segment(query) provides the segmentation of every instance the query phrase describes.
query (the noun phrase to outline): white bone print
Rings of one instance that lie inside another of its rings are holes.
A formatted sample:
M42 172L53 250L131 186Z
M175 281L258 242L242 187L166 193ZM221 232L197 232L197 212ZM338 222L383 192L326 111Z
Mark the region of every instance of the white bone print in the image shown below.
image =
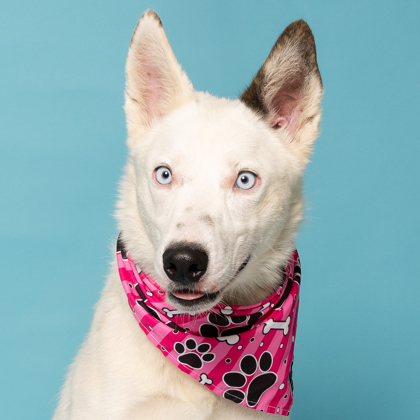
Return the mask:
M222 342L226 342L230 345L234 345L238 343L240 339L240 336L236 334L228 336L222 336L216 337L218 341Z
M283 330L284 337L288 334L289 330L290 320L291 320L289 315L286 320L287 321L274 321L273 319L269 319L264 325L263 329L263 333L264 335L268 334L271 330Z
M185 313L175 309L173 310L172 310L168 308L164 307L165 308L162 308L165 313L166 314L168 318L173 319L174 316L176 315L180 315L185 314Z
M213 384L213 380L209 378L208 377L205 373L202 373L200 376L200 380L199 382L204 385L211 385Z

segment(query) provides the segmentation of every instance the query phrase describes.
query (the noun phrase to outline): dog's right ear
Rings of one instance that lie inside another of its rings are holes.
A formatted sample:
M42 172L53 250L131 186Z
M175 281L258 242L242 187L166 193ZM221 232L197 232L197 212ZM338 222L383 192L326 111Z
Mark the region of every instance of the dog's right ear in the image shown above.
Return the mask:
M193 95L193 87L178 63L172 50L159 17L153 10L148 10L141 17L133 34L127 57L126 68L125 110L126 114L129 142L153 125L153 122L178 106L192 99Z
M297 152L303 163L307 163L313 144L318 135L321 112L322 83L316 58L316 51L314 37L306 22L299 20L289 25L278 39L265 62L250 85L242 95L240 99L248 106L261 115L283 140L291 144Z

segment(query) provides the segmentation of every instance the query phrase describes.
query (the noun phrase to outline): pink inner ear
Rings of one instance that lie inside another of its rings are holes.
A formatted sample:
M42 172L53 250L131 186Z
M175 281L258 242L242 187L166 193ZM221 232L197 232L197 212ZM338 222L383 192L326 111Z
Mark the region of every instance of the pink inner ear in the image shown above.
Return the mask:
M272 127L276 129L286 127L292 134L295 132L301 111L298 105L298 98L294 94L290 93L285 93L284 91L278 93L275 97L273 103L273 108L275 111L274 117L272 121Z
M157 70L153 67L148 65L144 65L142 69L143 74L143 78L145 86L145 99L146 111L149 117L150 122L156 117L160 117L161 115L158 104L165 99L164 89L163 85L161 81L161 76Z

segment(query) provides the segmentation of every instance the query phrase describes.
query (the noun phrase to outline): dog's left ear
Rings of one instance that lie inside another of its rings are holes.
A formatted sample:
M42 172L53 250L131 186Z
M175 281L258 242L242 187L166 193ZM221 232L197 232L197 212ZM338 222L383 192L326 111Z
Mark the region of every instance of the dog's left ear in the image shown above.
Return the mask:
M307 162L314 142L318 136L321 113L322 82L317 63L314 37L306 22L299 20L289 25L278 39L268 57L250 85L240 98L245 104L264 117L274 130L278 130L279 136L296 145L303 161Z

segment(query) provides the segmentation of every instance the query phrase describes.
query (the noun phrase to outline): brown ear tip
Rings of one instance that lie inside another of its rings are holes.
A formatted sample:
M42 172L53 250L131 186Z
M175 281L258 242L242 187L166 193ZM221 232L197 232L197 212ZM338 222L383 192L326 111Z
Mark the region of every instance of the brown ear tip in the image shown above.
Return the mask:
M297 26L306 27L310 28L309 27L308 23L304 20L302 19L298 19L300 20L297 20L291 23L289 26Z
M284 33L294 38L299 38L307 40L309 39L313 40L314 38L312 31L310 27L307 22L302 19L301 19L291 23L285 30Z
M163 28L163 26L160 18L154 10L150 9L148 9L143 13L136 26L133 32L130 43L130 48L133 43L135 39L137 36L139 28L148 23L151 22L154 24L153 21L157 23L159 26Z
M157 13L153 10L151 9L149 9L145 11L141 17L140 20L144 19L146 17L151 18L157 21L160 26L163 26L160 18Z
M311 29L305 20L301 19L290 24L284 31L279 40L281 44L294 44L300 51L301 56L305 61L309 70L314 70L320 77L316 56L316 46L314 36Z

